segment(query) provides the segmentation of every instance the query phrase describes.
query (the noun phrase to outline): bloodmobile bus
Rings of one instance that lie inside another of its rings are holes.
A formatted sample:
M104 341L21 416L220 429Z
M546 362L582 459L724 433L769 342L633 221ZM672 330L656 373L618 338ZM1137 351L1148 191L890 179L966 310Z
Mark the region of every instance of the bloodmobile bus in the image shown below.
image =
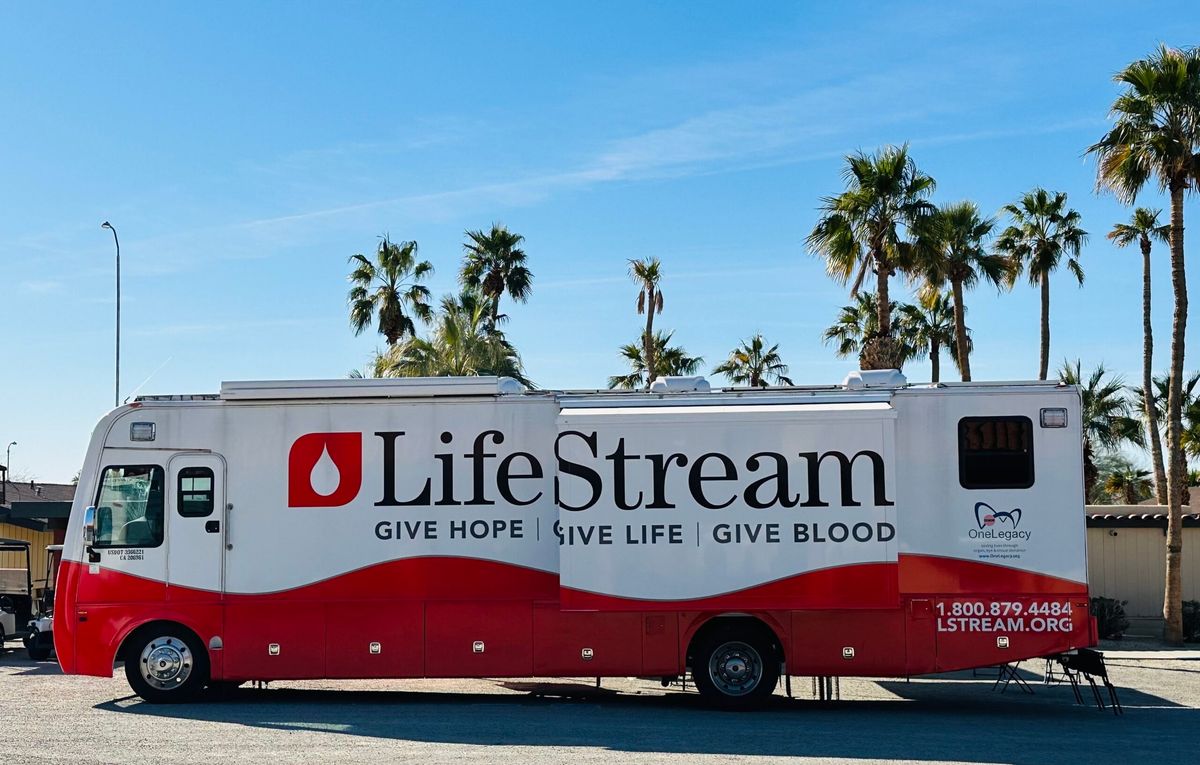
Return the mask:
M57 657L65 673L110 676L120 660L133 690L149 701L190 700L206 685L313 678L604 677L692 678L700 692L722 706L751 705L772 693L781 676L904 676L986 666L1066 653L1097 643L1088 605L1079 392L1072 386L1042 382L910 385L896 372L861 372L837 386L710 390L702 378L660 378L649 392L530 392L505 377L228 382L217 395L144 396L107 414L94 431L80 475L58 580L53 629Z

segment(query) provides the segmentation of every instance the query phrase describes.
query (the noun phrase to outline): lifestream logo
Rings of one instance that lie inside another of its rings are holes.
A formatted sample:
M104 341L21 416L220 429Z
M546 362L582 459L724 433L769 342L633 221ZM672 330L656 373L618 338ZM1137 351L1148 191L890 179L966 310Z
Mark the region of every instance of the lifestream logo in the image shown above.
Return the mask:
M545 468L537 454L506 445L512 441L500 430L485 429L456 445L455 432L443 431L437 437L443 448L425 457L410 451L421 448L422 440L404 431L375 431L382 481L375 507L492 506L500 502L510 506L528 506L540 501L550 489L555 506L574 513L609 504L623 510L687 507L721 510L739 504L748 508L890 507L884 456L868 448L855 451L817 450L782 453L768 451L731 455L716 451L697 453L643 453L624 436L604 438L594 431L562 430L554 441L554 465ZM288 504L292 507L341 507L354 501L362 489L365 433L336 432L301 434L291 446L288 462Z

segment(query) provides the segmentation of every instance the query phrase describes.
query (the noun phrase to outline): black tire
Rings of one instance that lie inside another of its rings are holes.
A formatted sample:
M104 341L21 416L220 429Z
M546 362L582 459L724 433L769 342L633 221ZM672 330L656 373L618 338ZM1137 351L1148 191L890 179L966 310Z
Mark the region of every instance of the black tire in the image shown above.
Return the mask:
M699 644L693 656L692 675L697 688L708 703L720 708L736 710L760 707L772 694L779 677L779 662L771 641L758 630L733 627L716 631Z
M29 659L40 662L47 660L51 655L53 647L52 640L48 639L50 635L32 631L23 639Z
M209 680L209 662L207 653L200 641L189 631L177 625L152 625L139 630L127 640L124 651L124 661L126 677L133 691L148 703L182 703L196 700Z

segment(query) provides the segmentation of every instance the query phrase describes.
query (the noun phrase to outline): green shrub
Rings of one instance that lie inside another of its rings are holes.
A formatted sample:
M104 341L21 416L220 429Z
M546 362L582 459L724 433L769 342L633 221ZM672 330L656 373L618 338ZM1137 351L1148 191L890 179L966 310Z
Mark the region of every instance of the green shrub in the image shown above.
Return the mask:
M1130 623L1125 613L1124 606L1128 602L1104 597L1092 597L1090 606L1091 614L1097 619L1098 635L1101 639L1120 639Z
M1183 637L1186 642L1200 642L1200 601L1195 600L1183 601L1182 608Z

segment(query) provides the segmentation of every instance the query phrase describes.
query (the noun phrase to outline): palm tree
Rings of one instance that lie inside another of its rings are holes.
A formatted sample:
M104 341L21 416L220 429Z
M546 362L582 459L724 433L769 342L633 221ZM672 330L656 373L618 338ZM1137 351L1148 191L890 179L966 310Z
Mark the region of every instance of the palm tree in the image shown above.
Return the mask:
M1161 190L1169 191L1171 202L1170 241L1172 282L1174 301L1167 425L1168 460L1168 522L1164 600L1164 639L1170 644L1182 643L1182 494L1187 485L1181 443L1182 417L1181 400L1187 308L1185 265L1183 200L1186 191L1195 191L1200 180L1200 55L1197 49L1173 49L1163 45L1154 53L1127 66L1113 78L1127 89L1112 104L1113 127L1087 151L1098 156L1097 185L1132 205L1141 189L1153 178Z
M374 262L362 254L354 255L348 260L356 266L349 277L352 287L349 291L350 321L356 336L366 330L377 316L378 330L386 339L389 346L393 346L403 338L415 334L415 325L409 313L426 322L431 314L428 288L420 283L434 271L429 261L416 261L417 247L416 241L394 243L385 235L381 240L376 253Z
M661 264L658 258L648 257L641 260L630 260L629 276L640 286L636 304L638 314L646 316L645 329L642 338L641 358L646 360L646 365L651 368L655 368L655 335L653 331L653 322L655 314L661 314L663 309L663 295L660 287L661 273ZM654 377L649 377L646 382L647 387Z
M620 347L620 354L629 363L631 370L628 374L609 377L607 387L627 389L649 388L649 384L656 378L662 376L691 375L696 373L704 363L703 357L689 357L683 347L669 345L674 332L657 332L653 340L653 366L646 364L643 347L638 343L631 343Z
M1158 217L1162 211L1139 208L1134 211L1129 223L1117 223L1107 237L1119 247L1125 247L1136 241L1140 247L1142 258L1143 356L1142 382L1145 395L1141 398L1145 405L1143 410L1151 449L1156 498L1160 505L1167 505L1167 488L1158 419L1153 407L1152 368L1153 346L1151 316L1151 260L1152 240L1166 242L1169 238L1169 226L1158 224Z
M506 292L514 301L525 303L532 290L532 274L526 266L526 253L519 247L525 237L509 231L503 224L493 223L491 230L486 233L482 230L464 232L469 241L464 244L464 259L460 274L460 282L464 288L476 292L487 300L489 328L495 329L502 317L499 310L500 299Z
M766 343L761 333L745 341L733 350L727 360L713 369L714 373L726 375L733 384L745 384L751 387L767 387L772 383L793 386L792 380L786 376L789 370L778 353L778 343L766 349Z
M854 302L841 308L835 323L825 330L822 335L823 342L827 345L832 343L836 344L835 352L838 357L843 358L861 353L863 344L866 338L876 335L878 331L878 310L875 292L859 292L854 297ZM889 308L890 313L896 312L896 304L894 300Z
M1181 387L1181 446L1184 456L1184 471L1188 470L1188 459L1200 457L1200 395L1196 390L1200 382L1200 370L1187 376ZM1166 418L1170 387L1170 376L1153 376L1152 381L1152 394L1148 402L1141 387L1133 387L1129 389L1134 404L1138 411L1144 411L1149 405L1157 420L1161 421ZM1189 479L1183 491L1182 505L1190 505L1190 497L1187 487L1193 482Z
M936 209L927 199L936 186L934 180L917 168L905 146L886 146L873 156L860 152L846 157L843 173L846 189L841 194L823 198L820 218L806 240L808 249L825 260L827 272L841 284L851 283L851 297L857 296L868 269L874 270L877 281L877 327L860 342L860 365L865 369L901 368L905 356L892 334L889 276L913 267L913 239L924 222Z
M1008 256L1010 284L1026 269L1030 283L1041 288L1041 328L1039 380L1047 380L1050 345L1049 304L1050 299L1049 282L1051 274L1065 263L1067 269L1081 285L1085 277L1078 260L1082 246L1087 241L1087 232L1079 227L1080 218L1079 213L1066 207L1067 194L1060 192L1052 194L1039 187L1027 193L1016 203L1005 205L1003 210L1011 216L1013 222L1000 235L995 244L996 250Z
M380 360L384 357L377 350L372 357L370 365L364 368L355 368L350 370L346 376L350 379L368 379L380 377L377 371L380 367Z
M1144 446L1144 435L1139 422L1132 414L1132 409L1125 395L1124 379L1117 375L1110 375L1102 363L1085 378L1082 374L1080 360L1073 362L1065 361L1059 375L1064 384L1080 386L1084 463L1084 497L1090 500L1097 486L1098 473L1095 463L1096 449L1116 449L1126 444Z
M834 324L827 328L821 336L825 345L835 344L835 353L840 359L861 353L865 339L877 335L878 315L876 295L872 292L860 292L854 297L854 302L841 308ZM917 352L906 333L895 333L894 338L903 364L911 359ZM892 301L889 312L894 315L899 313L903 305Z
M953 300L953 316L956 341L955 360L964 382L972 380L969 358L970 347L965 322L964 289L972 289L981 278L999 288L1009 282L1009 262L1005 257L987 252L986 243L996 224L996 219L983 217L977 205L968 201L941 206L931 220L922 247L922 272L926 282L925 297L932 291L940 292L949 282Z
M1140 502L1142 497L1151 494L1151 482L1149 476L1149 472L1131 465L1124 465L1119 469L1109 473L1105 477L1103 484L1104 490L1114 497L1119 498L1127 505L1136 505Z
M390 350L376 362L376 375L384 377L475 376L501 376L510 377L529 387L534 386L526 376L519 354L501 333L490 327L492 301L466 289L459 296L447 295L442 299L440 309L429 337L413 337Z
M910 358L931 358L931 382L936 383L940 381L940 355L942 347L948 348L955 361L968 355L959 353L959 343L955 325L955 313L951 295L946 293L936 293L926 300L922 300L920 304L901 304L896 308L897 317L896 324L897 334L902 346L911 350ZM970 345L969 329L963 326L963 335Z

